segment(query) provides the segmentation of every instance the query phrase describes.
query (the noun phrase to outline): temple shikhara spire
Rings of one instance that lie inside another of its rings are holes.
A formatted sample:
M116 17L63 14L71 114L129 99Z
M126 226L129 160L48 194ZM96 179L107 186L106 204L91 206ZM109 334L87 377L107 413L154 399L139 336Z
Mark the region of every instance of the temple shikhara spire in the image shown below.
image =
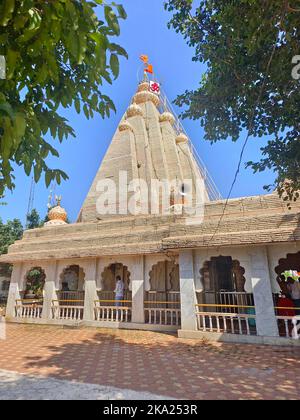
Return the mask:
M112 214L99 214L97 207L97 199L99 195L99 183L108 179L116 184L115 200L111 197L110 204L116 214L122 214L120 207L125 208L121 198L125 196L124 191L124 185L120 185L120 175L126 173L125 187L135 180L143 181L149 188L157 181L164 182L168 181L170 186L177 184L177 189L183 188L189 179L192 200L195 204L197 181L203 181L203 203L212 199L221 199L205 167L197 161L196 153L192 146L179 121L168 107L168 102L161 90L158 82L144 80L139 83L137 91L133 97L132 101L118 127L107 152L104 158L81 210L80 221L89 222L108 217ZM147 204L144 197L143 213L151 213L152 199L150 191L147 191ZM127 202L129 202L136 191L129 191L127 195ZM160 196L159 210L162 205Z
M103 160L84 201L77 221L71 224L67 223L67 212L60 206L60 200L50 206L49 221L42 228L25 231L23 239L10 246L8 254L0 256L0 261L13 264L6 316L8 321L45 324L174 331L181 337L259 343L290 344L299 339L297 306L282 313L283 303L278 296L290 290L290 306L295 301L298 277L288 278L285 273L300 273L300 236L299 219L300 205L297 201L290 210L276 193L265 195L224 200L171 106L154 74L154 66L146 55L141 55L144 76L139 83L118 126ZM41 274L39 292L36 298L28 275L37 268Z

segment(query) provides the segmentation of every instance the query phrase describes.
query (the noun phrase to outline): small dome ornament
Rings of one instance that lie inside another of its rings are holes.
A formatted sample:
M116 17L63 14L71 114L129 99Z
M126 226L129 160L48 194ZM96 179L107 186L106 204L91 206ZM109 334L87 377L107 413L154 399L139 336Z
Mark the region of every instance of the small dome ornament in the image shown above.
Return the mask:
M133 128L129 122L125 120L124 121L120 123L119 127L119 131L121 132L128 131L132 131L133 133Z
M149 82L145 81L139 84L137 92L140 92L149 91Z
M143 112L142 108L138 105L134 103L128 108L126 115L127 118L129 118L137 116L142 116L143 118Z
M171 125L174 125L176 120L175 119L174 115L172 113L168 112L164 112L164 113L160 115L159 120L161 123L166 122L170 122Z
M180 133L176 138L176 143L179 144L187 144L189 140L188 141L188 137L183 133Z
M160 97L153 93L148 90L149 91L143 91L136 93L136 94L133 99L134 103L140 105L138 104L143 104L147 102L151 102L157 107L158 107L160 103Z
M49 221L44 225L47 226L55 226L66 225L67 217L67 213L65 209L61 207L61 197L56 197L57 205L49 210L48 217Z

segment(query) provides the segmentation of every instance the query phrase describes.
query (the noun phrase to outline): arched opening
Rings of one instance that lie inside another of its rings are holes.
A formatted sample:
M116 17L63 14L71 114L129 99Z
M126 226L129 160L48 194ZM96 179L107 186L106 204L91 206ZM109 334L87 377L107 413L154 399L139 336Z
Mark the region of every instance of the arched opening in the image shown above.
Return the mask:
M1 263L0 266L0 314L2 308L5 308L7 301L10 284L11 274L12 270L12 266L8 264L5 264Z
M286 271L287 271L291 270L300 272L300 252L292 254L286 254L288 255L284 258L283 258L278 261L278 265L275 269L275 271L277 275L277 281L283 294L288 294L287 286L286 282L280 279L280 275Z
M58 298L61 300L84 300L85 274L83 269L78 265L70 265L64 269L60 275L59 280L59 284L60 286L58 294Z
M45 272L40 266L36 266L31 268L26 272L23 283L23 291L19 294L21 294L21 298L16 300L15 307L15 314L16 318L29 319L37 319L42 317L43 303L43 295L46 276Z
M24 283L25 285L23 293L23 298L26 299L35 299L42 300L43 298L43 292L45 283L46 275L44 270L40 267L33 267L29 270L28 270L25 276L25 281Z
M300 252L288 254L285 258L280 259L277 266L275 267L275 271L277 275L276 279L281 291L281 295L275 293L275 311L277 316L278 321L279 333L281 336L288 337L293 336L293 332L294 326L292 320L295 315L299 315L299 301L294 299L298 299L288 287L285 279L281 279L281 275L286 272L292 271L296 272L300 272ZM285 277L287 278L287 274Z
M132 298L132 293L130 289L130 273L127 266L126 266L121 263L113 263L106 267L101 274L101 289L98 293L100 304L107 306L114 306L115 304L117 280L119 277L123 285L123 301L129 301L125 303L130 305Z
M180 325L180 292L179 269L179 265L171 260L164 260L166 261L161 261L152 266L149 276L150 290L145 292L145 300L144 304L145 308L145 323L169 325Z
M52 302L53 319L65 319L74 321L78 321L83 319L85 293L85 274L83 268L78 265L70 265L63 270L59 277L59 291L57 291L57 301Z
M229 256L221 256L217 257L213 257L208 261L205 262L200 272L203 288L203 292L198 294L198 303L213 304L231 305L254 306L253 295L245 292L245 285L246 281L245 274L245 269L240 264L239 260L234 260Z
M61 275L60 276L60 280L61 290L67 292L79 292L84 291L84 284L85 274L83 269L78 265L71 265L64 269Z

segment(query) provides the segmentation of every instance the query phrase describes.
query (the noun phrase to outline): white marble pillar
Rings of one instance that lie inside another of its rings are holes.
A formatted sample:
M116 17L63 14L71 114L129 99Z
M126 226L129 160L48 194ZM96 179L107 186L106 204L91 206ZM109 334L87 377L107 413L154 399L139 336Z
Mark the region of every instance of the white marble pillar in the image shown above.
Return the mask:
M94 301L98 300L97 289L96 278L97 280L97 263L96 259L92 259L80 264L84 271L85 275L84 288L85 292L84 309L84 318L83 316L84 321L94 321L95 317L94 316Z
M10 285L8 298L6 310L6 318L7 320L11 319L15 317L15 308L16 300L21 298L20 292L22 285L22 272L23 264L21 263L17 263L13 265L13 270L12 272Z
M132 295L132 322L135 323L145 324L144 303L144 256L139 256L134 258L131 268L131 273Z
M196 316L196 297L194 275L193 252L192 250L184 250L179 252L180 285L181 307L181 329L184 330L189 330L189 331L197 329Z
M256 311L256 317L257 335L262 336L275 337L279 335L276 317L275 315L271 284L267 254L265 247L257 247L251 251L251 270L252 274L251 279Z
M52 306L52 301L57 299L56 288L57 262L53 261L46 264L41 267L44 269L46 276L43 294L43 304L42 319L47 320L52 319L52 314L51 310Z

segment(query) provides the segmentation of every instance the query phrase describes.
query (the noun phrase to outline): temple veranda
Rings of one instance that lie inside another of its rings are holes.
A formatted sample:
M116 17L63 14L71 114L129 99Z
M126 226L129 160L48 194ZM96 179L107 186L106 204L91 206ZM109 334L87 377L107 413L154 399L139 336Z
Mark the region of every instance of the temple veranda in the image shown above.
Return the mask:
M227 341L276 344L299 344L296 315L283 315L277 304L277 294L282 290L277 278L284 270L293 269L300 271L300 232L299 223L300 203L293 204L291 210L275 193L269 195L231 199L220 222L225 202L217 195L205 169L198 163L188 138L182 131L175 116L164 106L160 97L149 90L149 83L141 82L132 102L119 125L80 212L77 223L66 224L66 211L59 205L49 212L50 222L42 228L24 232L24 238L12 245L7 255L1 256L0 261L13 265L6 315L8 322L30 323L171 331L178 331L179 337L204 338ZM97 207L99 181L112 179L116 186L114 207L125 209L119 178L121 172L127 173L128 182L134 179L144 180L148 184L154 179L180 180L191 179L193 193L198 181L203 181L203 221L192 224L193 217L174 212L174 206L182 204L172 200L170 214L98 214ZM36 296L27 288L28 272L37 268L42 274L42 295ZM115 301L116 278L121 278L124 284L124 296L122 301Z

